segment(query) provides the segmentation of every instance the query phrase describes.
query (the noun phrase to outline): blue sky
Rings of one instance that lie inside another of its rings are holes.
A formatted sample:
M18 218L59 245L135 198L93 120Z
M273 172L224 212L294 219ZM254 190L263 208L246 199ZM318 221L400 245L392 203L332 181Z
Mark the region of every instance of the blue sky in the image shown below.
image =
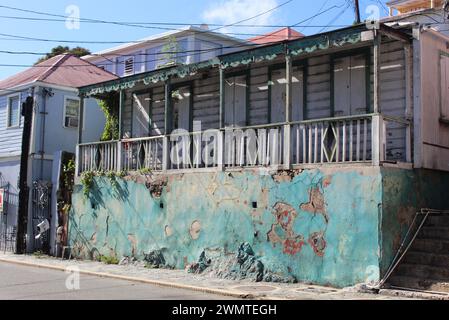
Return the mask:
M229 24L249 18L271 9L287 1L285 0L197 0L193 1L169 0L159 1L129 0L121 2L101 0L20 0L2 0L0 5L61 15L66 15L72 11L65 12L71 5L79 9L81 19L94 19L112 21L141 22L173 22L189 24L206 23ZM0 7L0 33L4 34L54 40L89 41L128 41L135 40L166 31L161 29L120 26L108 24L96 24L81 22L79 29L67 28L64 21L38 21L22 20L10 17L40 18L61 20L61 18L16 11ZM334 26L351 24L355 18L352 7L346 7L347 0L293 0L280 8L246 22L244 24L271 25L294 25L326 9L333 8L325 13L294 28L307 35L334 28L322 29L328 25ZM87 44L79 43L67 44L56 42L28 41L16 39L12 40L4 35L0 35L0 50L19 52L48 52L53 47L60 44L72 46L84 46L93 52L115 46L111 44ZM35 55L21 55L0 53L1 65L31 65L40 57ZM273 28L231 27L218 30L221 32L242 34L234 36L248 38L248 34L262 34L273 30ZM385 0L360 0L362 19L366 16L366 10L369 5L378 5L381 15L388 14L379 2L385 3ZM0 80L27 68L24 67L0 66ZM180 28L176 26L165 26L165 28Z

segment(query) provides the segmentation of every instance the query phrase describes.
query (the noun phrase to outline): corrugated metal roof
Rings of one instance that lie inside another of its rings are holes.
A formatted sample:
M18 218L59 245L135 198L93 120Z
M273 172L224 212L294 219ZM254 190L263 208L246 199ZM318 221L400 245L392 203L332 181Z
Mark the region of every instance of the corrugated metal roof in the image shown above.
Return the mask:
M117 76L73 55L62 54L51 58L15 75L0 81L0 90L14 88L19 86L36 82L40 82L74 88L111 80L117 79Z

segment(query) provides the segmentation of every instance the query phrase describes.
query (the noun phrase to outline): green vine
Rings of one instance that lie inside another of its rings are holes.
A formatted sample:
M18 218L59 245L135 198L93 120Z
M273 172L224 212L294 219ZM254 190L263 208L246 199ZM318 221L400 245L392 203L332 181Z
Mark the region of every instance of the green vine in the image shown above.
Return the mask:
M97 102L103 111L106 119L105 126L103 133L101 137L101 141L105 141L118 140L119 138L119 128L118 111L119 107L118 102L119 98L115 95L111 95Z
M122 171L118 172L114 171L89 171L82 173L80 181L83 187L83 193L86 198L90 195L93 185L94 177L104 177L108 178L110 183L114 189L118 189L119 185L118 178L123 178L127 175L127 171Z
M63 177L63 181L65 189L70 190L72 190L74 182L75 170L75 163L74 159L70 159L67 163L63 165L63 173L62 171Z
M92 188L93 182L93 178L94 180L95 173L91 171L87 171L87 172L82 173L80 181L83 187L83 193L86 198L89 197Z

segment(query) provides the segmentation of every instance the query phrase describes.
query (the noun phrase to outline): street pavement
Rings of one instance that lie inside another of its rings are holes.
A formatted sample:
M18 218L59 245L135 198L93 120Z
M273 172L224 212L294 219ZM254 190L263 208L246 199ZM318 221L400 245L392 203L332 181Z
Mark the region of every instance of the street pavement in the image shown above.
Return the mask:
M109 265L100 262L79 260L64 260L46 256L26 255L17 255L0 252L0 299L171 299L180 300L193 299L227 299L231 297L243 299L282 300L372 300L409 299L437 299L449 300L449 295L439 295L388 289L382 289L379 294L361 292L359 286L344 288L333 288L303 283L289 284L260 282L256 283L249 280L237 280L221 279L207 274L199 275L189 273L184 270L156 269L144 267L141 262L135 264ZM80 290L67 290L65 284L68 276L65 272L69 268L74 268L80 270Z
M79 290L69 290L66 286L67 278L72 274L67 274L61 271L27 266L23 266L0 262L0 300L202 300L231 299L228 297L203 293L189 290L165 287L148 284L81 274L79 284ZM74 287L73 282L69 279L69 287Z

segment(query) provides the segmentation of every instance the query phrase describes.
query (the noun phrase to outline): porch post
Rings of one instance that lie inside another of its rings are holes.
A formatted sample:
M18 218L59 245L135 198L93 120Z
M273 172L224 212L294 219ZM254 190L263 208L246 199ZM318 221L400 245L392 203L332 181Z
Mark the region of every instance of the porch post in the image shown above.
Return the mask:
M172 117L171 94L171 82L169 78L165 83L165 99L164 118L164 122L165 134L163 140L163 161L162 165L164 171L169 169L170 155L170 145L169 136L171 132L172 128Z
M405 44L404 49L405 60L406 94L406 113L405 115L406 119L412 121L413 119L413 63L412 48L411 44ZM411 121L406 128L406 162L411 163L412 161L412 150L413 138L411 129L412 123Z
M121 140L123 137L123 110L125 97L124 90L120 90L119 95L119 135L118 139Z
M84 123L84 95L80 95L79 115L78 126L78 136L76 148L75 159L76 159L75 164L75 175L76 177L80 175L81 160L80 157L80 146L79 146L82 142L82 135Z
M286 90L285 113L285 120L286 124L284 126L284 139L283 167L287 170L291 168L291 127L290 123L292 119L291 115L292 111L292 61L291 57L288 53L286 56Z
M381 114L377 114L372 117L372 162L373 166L380 166L381 162L385 160L385 123Z
M165 83L165 102L164 115L164 119L165 135L169 135L171 133L172 127L172 120L171 99L171 82L169 78Z
M374 86L373 103L374 101L373 112L378 114L381 110L380 109L380 69L381 47L381 34L376 30L375 29L374 46Z
M219 97L220 95L219 114L219 127L220 129L224 128L224 122L225 102L225 83L224 74L224 70L220 65L219 72L220 89Z
M78 144L80 144L84 141L82 141L83 137L82 136L84 124L84 109L85 99L84 95L80 95L79 113L78 128Z

